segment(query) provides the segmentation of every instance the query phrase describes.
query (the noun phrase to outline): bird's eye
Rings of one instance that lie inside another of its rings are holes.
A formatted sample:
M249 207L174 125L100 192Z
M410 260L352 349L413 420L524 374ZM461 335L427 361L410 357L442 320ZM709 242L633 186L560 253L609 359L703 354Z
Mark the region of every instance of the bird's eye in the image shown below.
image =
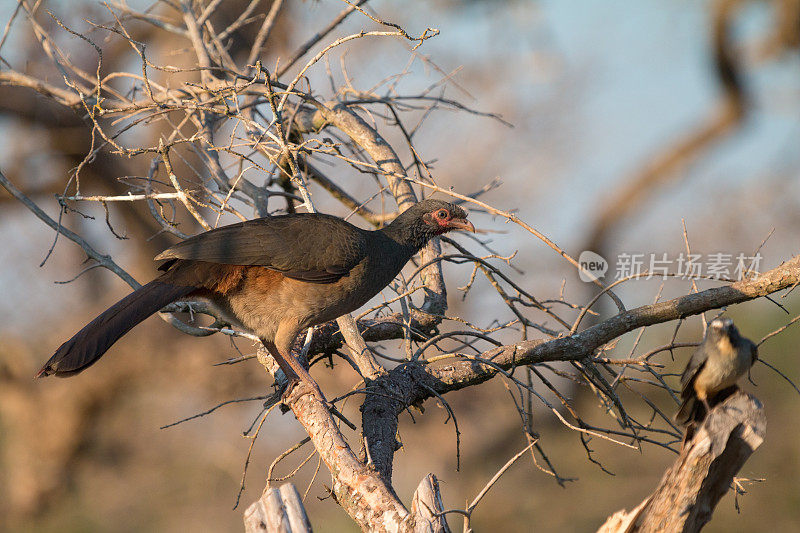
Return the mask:
M438 218L443 219L447 218L448 214L446 210L439 210L436 215Z

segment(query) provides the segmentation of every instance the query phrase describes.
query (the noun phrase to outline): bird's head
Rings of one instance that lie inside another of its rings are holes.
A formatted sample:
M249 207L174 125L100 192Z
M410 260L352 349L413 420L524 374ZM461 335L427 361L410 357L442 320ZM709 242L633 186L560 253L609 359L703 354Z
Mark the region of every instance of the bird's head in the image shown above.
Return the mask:
M399 215L386 229L388 233L395 235L402 241L419 248L432 238L450 231L459 230L474 232L475 228L471 222L467 220L467 213L457 205L440 200L428 199L414 205Z
M720 317L712 320L709 324L709 328L717 332L722 333L726 333L737 330L731 318L724 317Z
M734 346L738 345L740 338L738 330L730 318L716 318L710 322L707 332L707 338L717 345L718 349L725 351L732 350Z
M409 210L413 209L418 210L421 215L421 219L426 226L427 231L434 235L438 235L455 230L461 230L475 232L475 228L471 222L467 220L467 213L459 206L446 202L438 200L425 200Z
M751 364L754 364L758 357L758 346L749 339L741 335L739 331L730 318L716 318L710 322L706 335L706 339L714 344L720 353L728 355L732 355L744 349L750 356Z

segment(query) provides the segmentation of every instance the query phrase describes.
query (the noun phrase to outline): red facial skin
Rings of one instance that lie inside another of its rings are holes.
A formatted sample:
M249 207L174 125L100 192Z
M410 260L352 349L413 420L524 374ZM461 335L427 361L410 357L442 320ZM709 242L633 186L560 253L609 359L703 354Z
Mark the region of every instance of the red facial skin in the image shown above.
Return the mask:
M439 209L439 210L426 214L426 218L432 221L439 226L437 233L440 234L453 230L461 230L475 232L475 229L471 222L465 219L459 218L453 218L450 212L445 209Z

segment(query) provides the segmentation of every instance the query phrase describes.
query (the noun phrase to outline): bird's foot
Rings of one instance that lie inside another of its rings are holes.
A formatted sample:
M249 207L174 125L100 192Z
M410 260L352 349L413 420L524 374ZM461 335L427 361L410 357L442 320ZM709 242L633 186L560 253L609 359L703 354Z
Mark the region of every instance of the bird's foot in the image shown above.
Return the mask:
M293 393L296 387L301 384L300 378L296 376L288 377L288 382L284 387L281 396L281 402L287 406L294 400Z
M305 379L296 375L288 377L288 382L283 391L281 398L283 403L288 405L295 401L301 396L308 394L312 394L316 396L321 400L327 404L327 401L321 391L317 383L309 376Z
M306 394L310 394L314 396L323 403L328 411L354 431L358 428L351 422L338 410L334 404L325 398L315 381L311 380L309 382L298 377L294 377L294 379L290 379L281 396L281 402L287 411L300 397Z

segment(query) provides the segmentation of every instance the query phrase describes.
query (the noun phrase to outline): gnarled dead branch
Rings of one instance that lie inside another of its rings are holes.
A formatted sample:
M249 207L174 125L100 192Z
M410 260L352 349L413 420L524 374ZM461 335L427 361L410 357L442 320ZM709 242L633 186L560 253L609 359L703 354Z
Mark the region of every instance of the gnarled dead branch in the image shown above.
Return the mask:
M597 533L647 533L665 531L699 532L711 518L714 509L720 500L731 488L737 473L752 453L758 448L765 438L766 420L762 404L752 395L739 391L713 408L692 438L685 443L678 458L665 473L656 490L631 512L620 511L614 515L599 529Z

